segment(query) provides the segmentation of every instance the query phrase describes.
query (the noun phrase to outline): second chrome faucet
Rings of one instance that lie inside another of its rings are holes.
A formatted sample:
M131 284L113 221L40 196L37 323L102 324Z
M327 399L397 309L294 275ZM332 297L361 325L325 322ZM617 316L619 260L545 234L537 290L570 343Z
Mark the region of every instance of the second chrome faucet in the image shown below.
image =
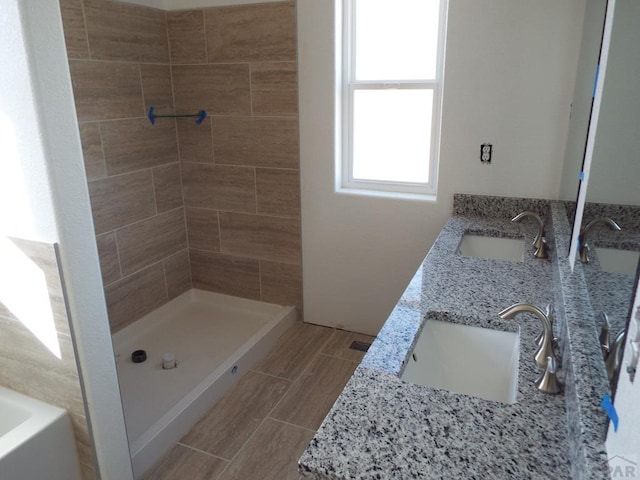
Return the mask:
M543 373L536 381L537 388L544 393L555 394L560 393L560 385L557 378L556 373L558 362L555 352L555 340L553 329L553 312L550 305L544 311L537 306L525 303L517 303L501 311L499 316L504 319L513 319L517 314L525 312L534 314L541 321L543 329L541 336L537 339L538 347L534 356L535 363L539 368L543 369Z
M536 220L539 229L531 245L535 248L534 258L544 259L548 257L547 250L547 246L545 238L545 227L544 222L540 216L534 212L530 211L523 211L511 219L512 222L520 222L523 218L530 217Z
M613 219L606 217L596 217L584 226L581 230L579 236L579 248L580 258L582 263L590 263L589 253L590 249L588 242L588 234L595 225L604 224L614 231L622 231L621 227Z

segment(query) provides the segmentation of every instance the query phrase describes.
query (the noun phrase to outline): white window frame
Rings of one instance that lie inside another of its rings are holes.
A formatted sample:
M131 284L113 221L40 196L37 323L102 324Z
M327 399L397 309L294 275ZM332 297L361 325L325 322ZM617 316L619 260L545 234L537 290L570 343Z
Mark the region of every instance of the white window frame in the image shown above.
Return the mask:
M440 6L438 28L438 48L436 64L436 74L434 79L414 80L356 81L355 76L355 0L342 0L342 40L341 45L342 69L340 94L341 104L341 131L342 147L337 190L344 193L366 194L384 196L401 196L435 198L437 191L438 169L440 144L441 114L443 83L444 53L448 0L440 0ZM429 170L429 183L422 183L353 179L353 107L354 91L365 89L427 89L433 91L433 102Z

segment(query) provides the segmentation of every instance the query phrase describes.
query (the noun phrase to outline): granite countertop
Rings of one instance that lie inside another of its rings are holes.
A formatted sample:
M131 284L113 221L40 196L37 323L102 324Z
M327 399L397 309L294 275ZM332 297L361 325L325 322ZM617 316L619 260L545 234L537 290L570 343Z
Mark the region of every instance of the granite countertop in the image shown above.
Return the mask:
M532 358L536 348L535 339L541 330L540 321L528 314L521 314L508 321L498 318L498 312L514 303L525 302L543 307L554 299L551 260L536 260L527 253L521 263L497 261L461 256L455 252L464 233L532 239L535 233L533 222L512 223L507 220L517 211L502 215L500 219L473 216L474 211L452 217L446 225L365 357L348 383L299 461L300 470L306 477L322 479L447 479L451 478L482 479L569 478L569 463L564 395L545 395L538 391L533 383L539 372ZM520 358L517 403L510 405L405 382L399 378L424 323L429 318L513 332L520 327ZM545 203L537 206L545 212Z

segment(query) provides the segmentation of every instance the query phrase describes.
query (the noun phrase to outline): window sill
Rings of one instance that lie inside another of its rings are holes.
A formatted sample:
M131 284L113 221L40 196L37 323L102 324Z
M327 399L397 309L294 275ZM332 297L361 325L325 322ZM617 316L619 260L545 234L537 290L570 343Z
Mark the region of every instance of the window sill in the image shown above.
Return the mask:
M417 201L436 203L438 197L434 194L425 194L407 193L384 191L364 189L345 188L341 187L336 189L335 193L343 195L380 198Z

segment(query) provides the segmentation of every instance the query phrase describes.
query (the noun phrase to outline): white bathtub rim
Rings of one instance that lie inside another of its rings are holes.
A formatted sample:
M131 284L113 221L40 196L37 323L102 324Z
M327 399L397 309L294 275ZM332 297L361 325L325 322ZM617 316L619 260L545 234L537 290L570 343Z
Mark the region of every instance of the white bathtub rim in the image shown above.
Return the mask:
M12 451L27 442L41 431L41 429L67 415L67 411L58 407L49 404L6 388L0 386L0 406L5 402L13 407L26 413L26 417L18 424L6 432L4 435L0 436L0 459L7 455Z
M74 432L70 416L66 410L4 387L0 387L0 405L6 405L14 412L22 410L28 412L19 424L7 431L0 438L0 477L5 480L18 480L46 478L52 480L81 480L80 466Z

